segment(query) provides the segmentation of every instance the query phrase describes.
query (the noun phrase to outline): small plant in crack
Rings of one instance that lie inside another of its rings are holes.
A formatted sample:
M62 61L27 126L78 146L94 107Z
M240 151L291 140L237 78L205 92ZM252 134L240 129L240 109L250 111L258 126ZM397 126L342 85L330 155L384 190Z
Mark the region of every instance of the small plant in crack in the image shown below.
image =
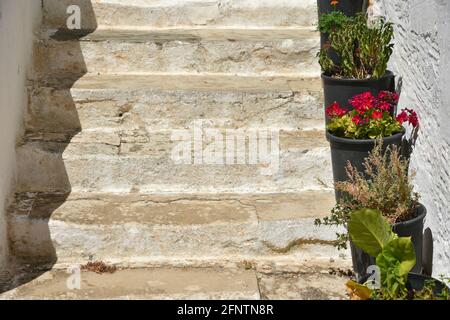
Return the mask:
M81 266L81 270L83 271L94 272L98 274L102 274L109 273L111 274L116 272L117 271L117 267L108 265L102 261L98 261L94 262L89 262L86 264Z

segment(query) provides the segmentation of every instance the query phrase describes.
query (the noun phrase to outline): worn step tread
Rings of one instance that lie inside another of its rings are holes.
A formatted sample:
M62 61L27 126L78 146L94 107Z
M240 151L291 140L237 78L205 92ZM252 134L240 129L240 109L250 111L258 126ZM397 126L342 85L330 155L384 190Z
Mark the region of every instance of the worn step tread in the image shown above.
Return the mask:
M295 25L300 26L313 26L317 20L317 12L315 0L279 0L275 1L269 0L230 0L184 1L180 0L172 1L141 1L127 0L126 4L122 1L115 2L102 0L92 1L88 0L44 0L44 25L54 28L66 28L67 10L68 5L79 5L82 13L81 27L87 29L94 29L99 25L126 25L163 27L184 25L189 26L236 26L264 26L268 25L285 26Z
M304 90L299 92L285 91L265 91L256 92L222 91L168 90L145 89L141 90L99 89L62 89L58 90L48 87L30 87L28 91L29 97L28 111L25 116L25 130L36 135L47 133L68 132L75 133L81 130L118 130L126 126L138 125L154 130L159 129L184 128L190 125L196 120L206 120L218 127L222 126L238 128L263 127L284 130L323 128L324 116L321 92Z
M45 28L41 31L40 38L44 40L53 39L62 41L64 40L99 41L118 40L127 42L168 41L197 41L201 40L220 41L244 41L297 40L308 40L312 38L318 38L319 34L316 27L309 27L287 26L282 27L276 26L250 27L228 26L181 26L161 28L157 28L149 26L126 26L122 25L114 26L99 25L95 30L80 30L75 33L71 30Z
M291 150L308 150L327 147L328 143L325 138L325 131L323 127L313 128L306 130L287 130L269 127L249 127L237 128L221 123L205 120L190 123L185 127L177 127L164 129L136 126L125 121L121 125L80 131L71 135L63 130L52 132L25 132L19 146L24 146L28 144L49 152L64 154L63 158L68 159L73 156L77 158L84 155L88 158L97 155L108 157L112 156L131 157L136 156L161 154L165 152L169 154L177 140L171 135L178 130L183 130L192 135L192 142L202 142L203 149L210 143L214 142L207 134L207 130L214 129L220 134L225 148L226 142L233 139L233 133L242 133L247 140L253 131L261 138L266 138L270 144L271 138L269 131L277 132L279 139L279 148L281 152ZM101 153L106 149L99 149L97 153L94 148L83 148L83 146L92 147L105 145L110 150L106 153ZM245 142L247 153L248 151L248 141Z
M35 82L36 85L58 89L98 90L111 89L134 90L147 89L170 90L182 90L217 91L222 92L227 91L246 92L301 91L306 90L319 91L321 87L321 81L318 73L282 74L268 75L233 73L181 73L137 72L124 72L120 73L88 73L80 77L78 75L74 78L69 74L62 78L55 77L48 79L40 79Z
M41 275L34 280L8 292L0 295L0 299L129 299L259 299L259 294L257 282L254 272L245 270L239 271L234 271L207 269L131 269L119 270L113 273L99 274L92 272L81 272L81 290L71 290L67 288L67 282L68 274L63 270L53 270Z
M280 131L278 137L275 132L244 130L242 135L245 139L258 136L258 140L252 139L252 146L266 144L266 151L253 152L248 141L240 147L236 146L227 131L219 131L221 142L211 144L210 136L202 135L194 140L190 139L198 134L191 128L181 130L180 137L187 137L180 140L173 135L171 130L160 132L142 130L117 132L111 131L92 131L69 137L72 141L56 140L68 138L60 134L28 135L28 141L17 148L19 173L17 189L21 191L57 191L72 190L78 192L133 192L151 193L160 192L177 193L185 191L194 193L224 192L283 192L310 189L324 189L324 184L330 184L331 174L330 163L328 147L323 130L299 131ZM29 168L33 168L33 173L29 175ZM240 132L232 130L232 134Z
M16 218L61 220L69 223L91 225L110 225L135 222L142 224L183 226L192 225L201 225L219 223L238 223L252 218L256 221L291 220L322 217L328 214L334 203L334 194L329 191L306 190L300 193L256 194L162 194L158 195L138 194L62 193L20 193L16 194L14 205L10 207L10 213Z
M131 263L135 261L156 261L196 259L236 260L261 258L275 256L293 259L328 259L339 256L334 246L336 228L320 228L314 225L314 219L327 215L334 203L333 192L315 191L311 190L298 193L270 194L196 194L160 195L73 193L24 193L16 194L16 200L9 210L11 248L17 258L32 260L51 260L58 256L58 262L84 261L90 257Z
M55 269L45 272L27 274L27 280L20 280L22 274L18 273L16 283L9 288L4 286L8 291L0 295L0 299L4 300L13 299L23 300L32 299L74 299L83 300L96 299L103 300L144 299L148 300L161 299L181 299L185 300L200 299L218 299L222 300L237 299L292 299L315 300L346 299L345 288L346 277L329 273L329 269L315 268L312 263L309 272L269 273L251 269L217 268L147 268L119 269L113 273L99 274L86 271L81 272L80 290L69 290L67 284L69 275L65 270Z
M215 72L232 74L236 72L252 74L277 74L307 72L319 73L320 69L315 57L319 47L319 37L311 31L297 30L281 31L264 30L242 31L234 29L226 30L177 30L151 30L147 32L134 30L118 31L113 30L97 31L83 38L91 41L60 41L54 40L36 41L35 46L34 61L35 71L42 77L60 77L68 73L77 73L81 76L87 72L112 72L155 72L192 73ZM52 38L64 39L65 35L58 31Z

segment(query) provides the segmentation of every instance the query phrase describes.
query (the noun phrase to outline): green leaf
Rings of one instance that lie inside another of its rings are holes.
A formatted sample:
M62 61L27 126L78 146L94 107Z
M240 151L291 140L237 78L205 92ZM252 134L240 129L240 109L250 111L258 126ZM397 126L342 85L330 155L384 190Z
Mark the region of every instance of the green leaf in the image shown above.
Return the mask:
M387 269L390 267L395 266L397 275L402 277L407 275L412 269L416 263L416 258L414 246L412 242L410 237L401 237L393 240L388 243L383 249L380 255L376 259L377 266L379 266L383 274L383 269Z
M377 257L388 243L396 237L394 233L393 233L389 224L382 216L381 211L370 209L360 209L362 210L357 210L350 213L350 218L348 224L348 230L351 238L354 244L365 252L374 257Z
M407 294L407 289L406 287L408 274L412 269L416 263L416 259L414 247L410 237L406 238L396 238L384 247L382 252L376 259L376 265L380 268L381 276L381 282L384 293L392 299L404 299Z
M352 300L356 300L356 297L361 300L366 300L370 299L372 292L372 290L366 286L351 280L349 280L346 284L348 290L350 295L350 299Z

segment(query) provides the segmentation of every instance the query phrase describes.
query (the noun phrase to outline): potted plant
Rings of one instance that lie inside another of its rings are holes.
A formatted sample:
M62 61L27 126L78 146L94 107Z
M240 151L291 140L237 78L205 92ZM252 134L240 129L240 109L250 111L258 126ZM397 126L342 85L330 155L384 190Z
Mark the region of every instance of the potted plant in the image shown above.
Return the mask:
M399 148L402 146L405 133L403 125L408 123L412 125L413 129L412 136L415 137L418 129L418 116L413 110L407 109L403 109L400 114L396 117L392 115L395 111L399 97L394 93L386 91L381 91L375 98L370 91L352 97L349 102L350 104L347 108L343 108L336 102L332 104L326 109L326 113L330 120L327 126L326 137L330 144L332 161L333 175L335 183L347 180L347 176L346 167L348 162L360 172L364 171L364 160L375 145L377 139L381 139L382 144L384 148L395 145ZM339 192L336 192L337 200L339 200Z
M411 271L416 264L416 253L410 237L402 237L391 230L391 226L383 217L380 211L371 209L362 209L351 212L348 224L348 230L353 243L359 248L374 258L377 268L371 268L375 271L370 277L366 277L358 283L350 280L346 283L351 300L365 300L369 299L378 300L408 299L431 300L450 300L449 288L442 282L427 276L411 273Z
M348 181L336 182L335 187L337 191L341 192L338 202L329 217L316 220L316 225L327 225L342 226L349 231L349 220L352 212L364 208L372 208L380 211L385 219L391 224L394 231L404 237L411 237L414 245L416 257L420 257L412 271L420 273L422 268L423 227L427 209L419 202L419 195L415 192L411 179L413 175L409 175L408 161L401 156L397 147L393 146L386 148L384 154L382 144L378 143L374 149L364 161L364 171L360 171L352 165L348 163L347 170ZM366 275L367 267L374 264L373 258L355 246L349 237L349 232L337 234L336 247L341 248L346 248L349 239L352 256L353 268L359 281Z
M319 62L322 69L322 78L324 93L325 107L335 102L341 105L346 105L351 97L368 91L375 95L382 91L395 92L395 75L386 68L393 50L393 45L391 41L393 37L393 25L382 18L369 24L367 18L364 14L358 14L354 17L346 17L338 13L324 15L319 22L319 30L323 33L329 33L329 39L321 48L318 54Z
M319 20L322 15L327 14L334 12L341 12L347 16L354 16L359 13L363 12L366 7L367 9L368 1L366 0L317 0L317 6L318 8Z
M329 35L330 30L339 27L343 24L349 21L348 17L353 17L359 13L365 12L366 4L367 0L318 0L317 2L319 18L318 29L320 31L321 41L321 48L327 43Z

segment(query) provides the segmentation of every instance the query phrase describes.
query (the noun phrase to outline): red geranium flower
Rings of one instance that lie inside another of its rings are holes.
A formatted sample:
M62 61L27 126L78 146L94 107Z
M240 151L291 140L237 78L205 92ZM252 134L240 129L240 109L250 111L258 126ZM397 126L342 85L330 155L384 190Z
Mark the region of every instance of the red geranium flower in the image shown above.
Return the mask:
M378 95L378 99L392 104L396 104L397 103L399 98L397 94L398 93L387 91L380 91Z
M372 114L372 119L381 119L383 117L383 113L381 111L375 110L374 110Z
M334 117L341 117L347 114L348 110L346 109L341 108L339 104L336 102L335 102L329 106L326 110L326 112L327 116L331 118Z
M385 101L381 101L378 105L378 109L382 110L383 111L390 111L391 107L391 105L387 102Z
M359 125L364 124L364 120L358 115L357 115L352 118L352 122L356 124L357 125Z
M375 97L373 96L371 92L366 92L355 96L349 101L353 108L359 112L359 113L363 113L373 108L376 101Z
M396 119L401 123L399 124L402 124L407 121L408 121L408 115L405 110L401 110L403 111L401 113L397 115Z
M401 113L396 117L397 121L398 121L402 124L405 122L409 122L413 127L417 127L419 125L419 121L418 116L416 112L410 109L402 109Z
M419 121L417 113L415 111L408 109L407 109L409 113L408 121L413 127L417 127L419 123Z

